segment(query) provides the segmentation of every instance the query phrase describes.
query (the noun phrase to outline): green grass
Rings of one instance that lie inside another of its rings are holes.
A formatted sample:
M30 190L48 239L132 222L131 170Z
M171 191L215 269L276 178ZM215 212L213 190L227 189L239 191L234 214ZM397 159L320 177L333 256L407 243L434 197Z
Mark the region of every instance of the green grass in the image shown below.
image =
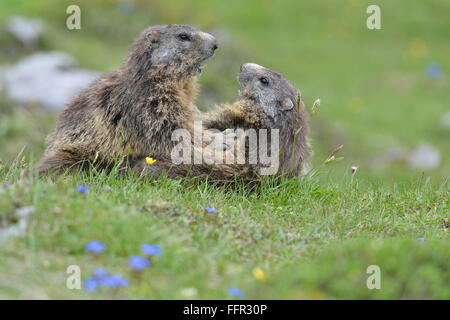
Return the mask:
M384 189L377 185L360 187L356 177L351 188L348 178L336 183L329 181L324 185L318 182L317 174L287 181L278 187L265 183L253 193L240 188L232 192L227 189L218 189L203 183L187 187L173 180L164 180L143 183L132 176L119 181L112 175L89 175L63 176L54 182L50 180L18 179L20 168L4 168L0 173L0 180L15 181L9 186L1 189L1 213L6 214L19 207L33 205L36 209L32 216L29 230L25 236L3 242L0 251L1 288L0 297L99 298L183 298L183 289L195 287L198 293L194 298L228 298L227 288L238 285L251 298L449 298L448 247L448 224L449 196L448 183L434 189L426 180ZM132 286L117 292L105 290L93 294L65 289L65 269L71 264L80 265L83 278L89 277L95 267L101 267L129 278ZM126 263L130 256L138 254L142 243L160 244L164 254L152 260L153 266L139 275L133 275ZM372 264L380 266L382 274L382 289L371 291L366 288L366 268ZM107 248L97 259L83 248L91 240L101 240L107 244ZM256 267L261 268L267 276L266 283L254 278L251 270ZM77 184L90 185L90 194L80 194L76 188ZM216 214L205 214L205 206L213 206L220 211ZM23 286L37 289L37 293L21 290ZM419 242L416 237L426 237L426 243Z
M0 2L0 64L9 64L30 53L3 32L2 23L12 14L39 17L47 23L40 49L67 51L76 57L82 67L110 71L120 66L133 39L147 26L160 23L186 23L223 35L218 51L200 79L202 90L197 104L205 111L212 104L235 100L238 87L236 75L242 62L254 62L282 72L301 90L308 109L316 98L321 98L322 104L311 122L314 173L304 178L289 180L276 188L265 182L257 191L218 189L206 183L185 186L174 180L143 182L134 177L117 180L113 174L63 176L55 181L21 177L20 161L24 155L25 168L34 165L43 152L45 137L54 125L56 115L34 106L19 106L0 95L0 229L15 223L10 214L22 206L35 206L27 232L21 236L0 241L0 298L202 298L228 298L227 289L234 285L244 290L248 298L300 299L343 298L450 299L449 247L448 240L450 154L448 130L439 125L440 119L448 109L450 57L448 13L450 6L446 0L381 2L382 30L370 31L365 28L366 8L373 1L191 1L182 3L174 0L136 1L138 9L130 16L119 15L115 1L77 1L82 9L82 30L70 31L65 28L65 8L74 1L58 0L26 1L5 0ZM84 280L99 266L130 279L130 287L116 291L102 290L94 293L66 288L66 268L71 264L80 265ZM409 150L421 142L426 142L439 149L442 159L439 168L429 171L411 170L404 162L386 163L383 155L392 147ZM152 260L153 266L138 276L128 268L128 257L138 254L141 243L161 244L164 254ZM381 269L381 290L369 290L366 286L368 265L378 265ZM427 79L424 69L431 60L442 64L445 75L437 80ZM103 240L108 247L97 259L85 251L84 246L91 240ZM320 166L335 146L345 144L339 154L344 160L332 166ZM256 267L262 268L268 279L264 282L255 278L251 271ZM77 184L91 185L90 194L79 194L76 189ZM205 214L204 206L215 206L219 214ZM351 186L350 166L359 166ZM6 188L1 185L5 180L11 184ZM425 243L418 241L418 237L427 238ZM413 44L422 43L420 51Z

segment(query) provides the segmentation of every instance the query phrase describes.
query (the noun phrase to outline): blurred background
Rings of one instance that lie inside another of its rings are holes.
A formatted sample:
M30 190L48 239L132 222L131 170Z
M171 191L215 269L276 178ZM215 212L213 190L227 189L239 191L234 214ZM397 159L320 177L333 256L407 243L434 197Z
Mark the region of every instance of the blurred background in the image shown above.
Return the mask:
M386 183L415 179L424 173L438 184L450 174L450 92L449 88L450 52L450 2L445 0L413 1L406 0L386 1L333 0L311 1L250 1L100 0L21 0L1 0L0 5L0 158L4 166L25 155L26 161L37 162L43 151L45 138L67 101L100 74L120 67L134 38L146 27L157 24L184 23L195 26L216 36L220 43L219 50L199 79L202 87L197 106L204 112L216 104L235 101L239 84L235 80L241 63L254 62L283 73L301 91L308 111L317 98L321 98L321 106L311 120L311 135L314 152L313 167L319 166L336 146L345 145L339 155L346 158L333 168L333 176L349 175L351 166L359 166L358 175ZM375 3L381 7L381 30L370 30L366 27L367 7ZM67 30L67 6L77 4L81 10L81 30Z

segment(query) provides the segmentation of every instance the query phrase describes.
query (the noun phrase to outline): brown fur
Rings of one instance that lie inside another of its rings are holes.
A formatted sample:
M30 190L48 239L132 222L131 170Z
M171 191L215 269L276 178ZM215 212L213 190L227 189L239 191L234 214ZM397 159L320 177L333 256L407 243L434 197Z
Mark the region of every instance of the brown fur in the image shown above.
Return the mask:
M174 144L171 140L172 131L179 128L191 129L193 121L196 115L193 103L198 89L195 75L202 62L212 56L217 46L216 40L211 36L192 27L184 25L151 26L141 34L133 44L123 67L116 71L105 74L78 95L61 115L55 127L46 140L47 147L43 156L36 169L40 175L53 171L62 172L68 169L78 169L84 160L102 166L108 166L118 157L126 157L131 161L150 155L161 157L168 155ZM183 40L180 34L187 34L190 40Z
M242 128L243 129L266 129L270 130L275 128L279 129L280 141L280 165L276 175L295 176L300 174L304 171L310 152L307 137L309 129L307 121L308 117L303 102L298 100L298 92L290 82L280 74L265 68L248 66L244 65L239 77L241 86L240 99L232 105L227 105L214 112L203 117L203 124L205 129L216 129L221 130ZM190 178L195 177L203 179L207 177L215 181L231 181L237 179L249 182L259 180L258 172L262 165L238 164L197 164L189 165L185 164L173 165L170 158L158 158L156 163L149 166L142 161L134 170L155 177L164 174L172 178ZM262 76L270 77L271 81L267 89L258 82ZM293 106L290 110L280 111L285 103ZM193 152L204 151L193 148ZM234 147L230 150L224 152L234 152ZM223 154L219 153L218 157L223 157ZM247 145L246 155L249 151Z

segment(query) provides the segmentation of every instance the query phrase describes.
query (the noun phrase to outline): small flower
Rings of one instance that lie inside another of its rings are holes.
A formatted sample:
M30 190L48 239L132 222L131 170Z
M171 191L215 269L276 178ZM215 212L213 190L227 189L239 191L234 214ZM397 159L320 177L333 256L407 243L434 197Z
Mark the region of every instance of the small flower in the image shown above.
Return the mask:
M7 187L10 185L9 182L5 181L5 183L4 181L2 185L4 185L2 186L6 188Z
M94 254L98 254L103 251L106 247L106 246L103 242L99 241L92 241L88 243L85 248L87 250L85 251L90 251L94 253Z
M266 281L267 279L267 277L261 268L257 267L258 268L254 268L252 272L254 277L258 280L262 281Z
M149 165L151 165L156 162L156 159L154 159L150 157L146 157L146 163Z
M311 113L314 114L317 110L320 105L320 101L321 103L320 99L316 99L318 100L315 100L313 104Z
M107 287L112 288L116 288L127 287L129 284L128 280L125 279L119 275L111 275L106 277L101 280L101 285Z
M345 145L340 145L340 146L333 150L333 151L325 161L324 164L328 164L333 161L336 160L341 159L343 158L340 158L336 159L335 156L344 146Z
M129 260L129 266L133 268L136 271L141 271L145 268L149 268L151 265L150 261L140 256L132 256Z
M427 241L427 239L422 237L419 237L418 239L417 237L417 241L423 242Z
M84 281L84 288L88 291L92 292L96 290L98 288L100 284L97 280L98 279L91 278L89 278Z
M141 247L141 251L142 251L148 256L156 255L157 256L161 256L162 252L161 246L157 245L146 244L142 244Z
M99 279L101 279L106 277L110 274L107 271L101 268L96 268L93 272L93 274L94 278Z
M205 209L208 213L217 213L218 211L217 209L209 207L208 205Z
M228 294L234 297L238 297L243 298L245 297L245 293L240 289L236 287L230 287L228 290Z
M352 175L355 174L358 168L357 166L352 166L351 169Z
M89 192L89 186L77 185L77 188L78 192L85 194L88 194Z

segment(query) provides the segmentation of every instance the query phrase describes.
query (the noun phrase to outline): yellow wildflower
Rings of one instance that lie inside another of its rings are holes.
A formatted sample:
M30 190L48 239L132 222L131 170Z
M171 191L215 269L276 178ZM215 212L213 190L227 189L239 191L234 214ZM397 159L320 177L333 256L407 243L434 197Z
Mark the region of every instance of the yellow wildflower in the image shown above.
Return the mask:
M146 157L146 163L150 165L151 165L156 162L156 159L154 159L150 157Z
M258 268L254 268L252 272L254 277L259 280L261 281L265 281L267 280L267 276L266 275L261 268L257 267Z

